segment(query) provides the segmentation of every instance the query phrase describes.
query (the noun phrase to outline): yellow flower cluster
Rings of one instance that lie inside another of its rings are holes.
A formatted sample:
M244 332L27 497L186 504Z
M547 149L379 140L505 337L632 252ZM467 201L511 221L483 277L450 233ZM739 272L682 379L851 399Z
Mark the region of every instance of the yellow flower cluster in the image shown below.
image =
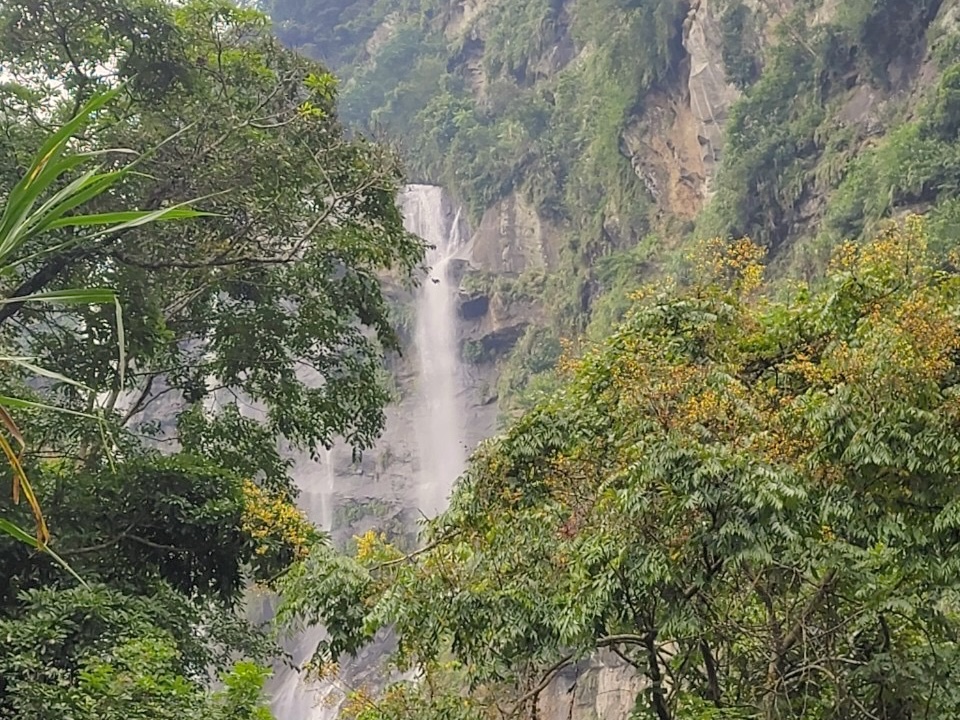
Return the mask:
M859 257L859 246L855 243L851 241L843 241L833 252L828 268L832 272L847 272L853 270L857 265Z
M375 561L380 562L394 561L403 557L403 553L390 544L386 534L371 529L362 535L353 537L356 544L356 556L358 561L363 562Z
M812 384L827 380L828 374L823 366L813 361L809 352L798 352L791 358L785 361L778 366L778 371L786 375L793 375L798 376L808 383Z
M340 709L340 715L345 718L352 719L359 718L364 712L376 707L375 700L369 691L364 688L359 688L348 693Z
M677 414L679 424L683 426L702 425L706 426L715 424L722 421L731 419L734 411L728 398L722 396L714 390L709 388L696 393L693 393L680 404Z
M858 269L888 268L898 273L903 273L922 264L926 256L927 242L924 219L920 215L910 214L900 223L890 223L877 238L863 246L857 262Z
M386 536L382 533L378 535L374 530L369 530L361 536L356 536L357 558L361 562L366 561L374 557L380 544L386 542Z
M560 338L561 353L556 365L558 373L569 376L575 372L580 366L580 361L577 356L577 351L573 342L567 338Z
M696 249L688 259L692 261L694 271L703 281L710 283L720 280L732 281L735 287L743 294L751 293L762 285L766 249L746 237L731 242L720 238L713 238L700 243Z
M255 553L263 557L270 552L271 548L279 545L291 549L295 559L301 559L306 556L318 536L316 529L299 509L291 502L277 495L269 493L249 479L243 482L244 508L242 523L242 530L257 543Z
M955 319L942 310L929 295L917 293L906 300L899 308L896 317L897 328L905 335L910 354L914 356L914 368L928 379L939 377L954 366L950 356L960 345L960 335Z

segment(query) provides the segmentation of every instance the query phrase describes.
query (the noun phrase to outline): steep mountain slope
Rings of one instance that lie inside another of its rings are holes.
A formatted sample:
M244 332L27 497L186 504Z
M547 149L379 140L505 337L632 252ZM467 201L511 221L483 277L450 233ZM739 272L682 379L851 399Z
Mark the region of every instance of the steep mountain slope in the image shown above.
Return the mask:
M823 264L826 251L841 237L856 237L904 208L931 210L934 234L947 244L957 235L952 219L960 217L960 143L956 140L960 116L960 3L953 0L537 0L272 0L270 8L283 39L329 62L340 75L344 111L352 122L401 141L414 177L444 185L467 206L475 228L474 265L481 271L466 277L467 293L507 308L519 298L543 309L520 313L538 319L522 334L471 355L481 365L517 348L499 375L499 395L504 409L555 357L559 338L605 333L622 310L624 290L683 250L697 235L749 236L770 248L778 272L807 273Z
M460 287L461 352L480 396L470 407L473 439L489 433L491 402L510 415L555 383L552 369L565 343L604 337L625 312L629 290L675 262L702 237L746 235L767 246L774 275L814 276L839 240L869 235L880 221L908 210L929 212L931 240L943 251L960 242L960 0L325 0L271 0L270 10L285 41L329 63L340 76L342 105L349 120L367 131L385 134L403 146L412 179L443 185L465 206L474 230ZM543 718L625 717L642 682L615 657L599 657L566 670L561 684L571 690L542 696ZM402 457L387 470L399 478L410 471Z

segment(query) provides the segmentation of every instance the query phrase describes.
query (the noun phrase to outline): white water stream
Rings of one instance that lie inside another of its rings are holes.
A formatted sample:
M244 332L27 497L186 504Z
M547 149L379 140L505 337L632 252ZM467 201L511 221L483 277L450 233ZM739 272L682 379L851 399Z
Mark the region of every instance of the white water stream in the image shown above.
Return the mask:
M457 279L452 277L453 263L462 249L460 213L447 200L442 188L426 185L410 185L400 197L405 227L433 247L427 253L428 276L417 292L415 350L418 363L416 392L388 413L388 423L398 423L400 432L409 436L417 454L406 503L430 518L445 508L452 485L464 469L467 453L465 416L463 410L466 379L461 365L457 329ZM341 691L336 685L308 683L292 668L278 670L270 688L273 713L278 720L331 720L337 717ZM332 530L335 509L336 451L328 451L322 465L298 460L292 471L302 489L301 506L315 523ZM323 628L308 628L289 649L297 665L309 658L324 635ZM340 483L350 483L350 478L342 478Z
M416 499L421 512L430 517L445 509L452 483L463 472L466 458L466 429L462 412L464 383L457 332L457 281L452 276L451 262L462 249L460 209L450 218L451 209L445 204L442 188L415 184L407 188L401 201L406 227L434 247L427 253L427 265L432 269L421 290L416 313L416 348L419 364L418 390L420 414L415 428L419 453L419 468Z

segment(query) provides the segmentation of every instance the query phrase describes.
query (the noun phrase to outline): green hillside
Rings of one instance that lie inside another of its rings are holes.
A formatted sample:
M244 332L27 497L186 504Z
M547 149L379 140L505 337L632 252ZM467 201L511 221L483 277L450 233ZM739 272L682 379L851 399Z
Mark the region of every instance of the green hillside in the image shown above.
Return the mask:
M960 40L957 3L947 0L700 0L694 3L678 0L382 0L366 3L272 0L270 10L282 40L329 62L339 75L342 112L352 123L401 144L410 177L448 187L466 205L475 224L504 198L520 198L548 228L545 267L529 271L544 280L513 278L526 286L537 285L544 316L537 332L555 338L603 337L626 308L625 292L645 277L671 269L696 237L749 237L767 248L776 274L808 277L822 270L832 248L842 239L860 238L905 209L929 213L933 246L949 247L957 237L953 221L960 216L960 150L958 124ZM533 359L516 356L500 371L515 377L500 393L505 408L514 403L514 390L529 381Z

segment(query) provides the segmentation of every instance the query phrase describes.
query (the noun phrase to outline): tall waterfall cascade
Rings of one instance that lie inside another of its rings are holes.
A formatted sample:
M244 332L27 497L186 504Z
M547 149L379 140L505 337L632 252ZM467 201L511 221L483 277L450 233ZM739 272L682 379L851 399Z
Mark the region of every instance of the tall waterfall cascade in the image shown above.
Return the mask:
M463 472L468 452L467 419L464 409L469 386L461 363L458 333L456 261L464 250L464 225L459 212L441 187L426 185L407 185L399 199L406 229L423 239L429 246L426 259L427 273L416 293L414 347L406 349L411 358L416 357L415 388L411 386L397 405L387 409L387 424L384 441L367 456L389 451L382 446L387 441L406 450L409 457L402 487L381 488L416 514L430 517L445 509L454 480ZM278 720L334 720L348 684L335 680L318 684L305 680L294 668L278 667L268 690L272 697L272 712ZM313 522L332 532L335 524L336 506L341 493L348 494L356 478L337 476L348 452L333 448L315 462L306 457L294 457L293 475L301 489L300 505ZM323 627L310 627L286 647L297 666L310 658L324 635ZM353 684L376 670L376 657L354 661ZM367 493L379 492L375 484Z
M460 209L451 217L442 188L423 185L407 186L402 199L405 228L424 239L431 246L426 257L431 276L423 283L416 312L416 348L419 370L417 394L420 398L416 429L419 452L419 470L417 488L418 507L426 516L432 516L445 508L453 482L463 472L466 458L465 428L461 402L464 386L457 332L457 282L452 276L451 262L462 249Z

